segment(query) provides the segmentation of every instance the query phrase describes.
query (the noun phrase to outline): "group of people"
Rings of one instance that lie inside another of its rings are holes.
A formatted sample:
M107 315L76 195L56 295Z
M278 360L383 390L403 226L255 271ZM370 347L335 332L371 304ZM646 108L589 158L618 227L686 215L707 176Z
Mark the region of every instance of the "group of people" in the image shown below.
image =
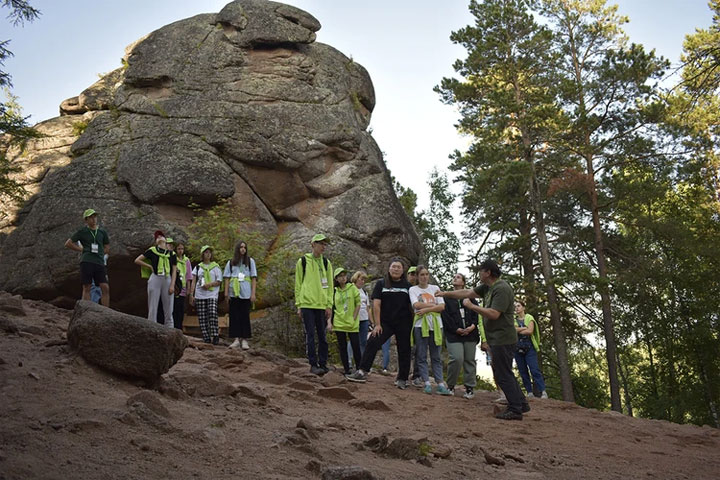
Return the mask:
M249 256L247 242L241 241L236 243L232 260L227 260L223 272L214 260L213 248L209 245L202 246L200 250L201 260L194 268L185 253L185 245L165 236L164 232L157 230L154 234L153 245L135 259L134 263L140 267L141 277L147 279L148 320L161 323L168 327L182 330L186 300L196 308L203 342L219 345L218 299L220 290L223 286L229 313L229 337L234 339L231 347L249 348L249 341L252 335L250 320L251 305L255 301L257 272L255 260ZM109 287L106 265L106 253L109 247L109 237L106 231L99 227L97 211L88 208L83 215L85 225L71 236L65 243L65 247L82 253L80 265L83 299L90 300L92 285L100 286L101 291L101 301L104 306L109 306Z
M367 277L363 271L356 272L348 283L346 269L339 267L334 269L324 253L329 241L324 234L316 234L311 241L311 251L298 260L295 273L295 304L305 330L307 354L311 372L320 376L328 372L328 345L325 332L335 332L346 379L365 384L378 352L395 336L398 360L397 388L405 390L410 384L421 387L426 394L433 394L430 371L436 384L435 393L450 396L455 394L455 386L462 368L465 399L473 399L476 382L476 347L479 342L490 358L494 379L508 408L495 417L507 420L521 420L530 407L513 373L512 364L515 359L529 397L534 395L528 367L542 398L547 398L544 382L538 364L539 332L532 316L524 312L524 302L516 302L513 289L501 276L500 268L495 261L488 259L479 266L481 285L471 289L467 288L465 276L459 273L454 276L451 290L445 291L430 283L430 271L424 266L406 268L401 258L391 258L386 273L376 282L370 297L372 304L368 304L363 286ZM442 349L444 343L447 347L449 359L447 377L443 376ZM368 312L362 321L371 326L367 335L360 333L362 311ZM415 359L412 383L410 370L413 355ZM357 369L351 372L350 353ZM359 345L364 336L367 341L363 348Z
M370 296L363 290L368 274L359 270L350 277L343 267L334 268L324 253L330 240L323 234L315 234L311 240L311 251L298 259L295 270L295 304L305 332L307 357L312 374L322 375L328 372L329 349L325 332L334 332L345 376L349 381L365 383L378 351L383 350L383 372L387 372L391 337L395 338L398 361L396 386L403 390L412 385L423 388L424 393L433 394L431 375L436 385L434 392L446 396L453 395L462 369L465 399L473 399L476 382L476 347L479 343L490 359L495 381L508 408L496 417L511 420L520 419L530 408L512 371L513 359L517 363L528 397L533 395L532 376L541 398L548 398L538 360L539 332L534 318L525 312L524 302L515 300L513 288L502 278L498 264L489 258L479 266L481 285L467 289L465 276L458 272L452 279L452 290L445 291L430 283L430 271L424 266L406 268L401 258L391 258L386 272L375 284ZM158 321L168 327L182 329L186 298L196 308L203 341L217 345L219 341L218 304L220 290L223 286L230 318L229 337L235 339L230 346L248 349L251 336L250 311L256 296L257 268L245 242L238 242L223 271L215 261L212 247L206 244L200 249L201 261L194 268L185 254L185 245L166 237L160 229L154 233L154 244L134 260L147 280L148 320ZM109 307L109 288L106 265L109 236L99 225L97 212L89 208L83 214L85 225L66 241L65 247L82 253L80 267L84 299L89 300L92 285L100 286L102 304ZM442 346L447 348L449 361L446 377L443 373Z

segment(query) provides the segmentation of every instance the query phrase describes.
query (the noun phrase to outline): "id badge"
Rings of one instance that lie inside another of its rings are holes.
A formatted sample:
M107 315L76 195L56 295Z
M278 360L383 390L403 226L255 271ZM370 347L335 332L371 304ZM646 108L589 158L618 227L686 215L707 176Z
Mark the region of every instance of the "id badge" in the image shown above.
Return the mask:
M245 275L241 272L239 273L238 274L238 279L241 283L242 282L245 280Z
M99 251L99 245L96 243L92 243L91 246L91 252L94 253L98 253Z
M327 289L328 288L328 284L327 279L326 277L322 277L321 280L321 284L323 289Z

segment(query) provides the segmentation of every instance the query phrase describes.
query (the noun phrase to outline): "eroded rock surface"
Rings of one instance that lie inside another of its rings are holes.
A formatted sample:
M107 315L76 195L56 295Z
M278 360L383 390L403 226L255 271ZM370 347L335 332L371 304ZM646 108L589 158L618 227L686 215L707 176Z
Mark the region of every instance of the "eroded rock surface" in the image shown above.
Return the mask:
M141 315L145 308L145 287L132 260L149 246L154 229L162 229L175 238L184 239L193 214L189 202L209 207L223 197L243 206L253 227L264 235L270 254L278 235L283 234L304 251L313 233L321 230L335 238L329 253L340 252L349 268L367 265L371 272L380 273L389 255L402 255L414 263L421 252L417 235L395 196L381 151L367 130L376 99L368 71L332 47L314 41L321 24L309 14L294 7L264 0L241 0L230 3L217 14L203 14L167 25L128 47L124 65L61 106L62 116L37 126L49 136L31 142L21 161L26 162L23 179L31 195L22 210L11 210L0 226L0 289L70 307L80 293L77 255L63 248L64 241L82 224L81 211L91 207L98 211L111 240L109 267L112 307ZM277 299L268 298L262 306L272 306Z

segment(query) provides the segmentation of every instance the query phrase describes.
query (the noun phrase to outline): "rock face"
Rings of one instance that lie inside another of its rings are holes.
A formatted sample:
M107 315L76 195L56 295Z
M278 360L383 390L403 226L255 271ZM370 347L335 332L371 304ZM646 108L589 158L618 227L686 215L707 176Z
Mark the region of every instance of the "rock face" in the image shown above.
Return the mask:
M153 381L165 373L181 358L188 343L186 338L179 330L168 328L145 319L118 312L91 302L81 300L77 302L74 314L70 322L67 335L69 345L76 350L89 362L112 372Z
M269 250L280 233L305 252L312 234L321 230L335 240L328 252L341 254L350 270L365 265L371 272L381 273L389 256L399 255L417 262L421 246L411 223L396 198L379 148L367 130L376 97L367 70L330 46L314 42L321 24L308 13L291 6L263 0L241 0L230 3L217 14L203 14L162 27L128 48L124 65L60 107L63 115L37 126L50 136L32 142L19 161L25 169L23 180L32 195L21 209L0 220L0 289L70 307L80 293L77 255L63 248L64 241L82 225L81 211L94 207L111 239L109 266L112 307L141 314L145 308L145 287L132 260L149 246L154 229L162 229L175 238L187 239L186 229L194 215L188 203L210 206L225 197L244 208L253 227L264 235Z

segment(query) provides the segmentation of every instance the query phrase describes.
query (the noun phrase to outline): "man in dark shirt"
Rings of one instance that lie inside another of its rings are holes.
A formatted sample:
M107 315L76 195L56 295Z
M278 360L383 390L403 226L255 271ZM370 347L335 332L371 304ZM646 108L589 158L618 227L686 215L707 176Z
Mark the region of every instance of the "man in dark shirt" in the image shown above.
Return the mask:
M86 226L74 233L65 243L65 247L82 253L80 265L82 289L82 300L91 300L91 286L93 282L101 288L101 304L108 307L110 301L106 267L105 252L109 250L109 237L106 231L98 226L98 216L94 209L86 209L83 215ZM78 240L82 246L78 245Z
M484 298L483 308L472 304L464 305L482 315L486 334L492 357L492 367L495 378L499 386L506 395L508 402L508 407L504 412L497 414L496 418L507 420L522 420L524 413L530 410L529 404L522 393L512 370L512 365L515 345L517 341L517 334L514 321L514 293L512 287L504 280L500 279L501 273L499 266L495 261L488 259L479 266L480 277L482 284L471 290L467 289L444 292L437 292L436 295L448 298Z

